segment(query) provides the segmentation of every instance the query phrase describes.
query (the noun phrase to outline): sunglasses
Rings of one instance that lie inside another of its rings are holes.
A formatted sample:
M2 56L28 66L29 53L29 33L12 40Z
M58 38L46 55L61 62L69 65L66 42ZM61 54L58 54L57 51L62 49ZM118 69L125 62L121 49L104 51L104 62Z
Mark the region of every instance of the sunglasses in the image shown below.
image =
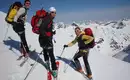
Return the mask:
M50 13L55 13L56 15L56 12L52 12Z

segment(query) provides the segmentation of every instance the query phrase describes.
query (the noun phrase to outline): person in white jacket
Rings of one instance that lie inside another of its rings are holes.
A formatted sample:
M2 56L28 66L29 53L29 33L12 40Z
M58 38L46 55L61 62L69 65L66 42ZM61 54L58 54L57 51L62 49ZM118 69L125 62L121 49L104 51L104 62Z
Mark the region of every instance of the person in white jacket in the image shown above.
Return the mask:
M12 25L13 25L13 29L19 36L21 40L21 53L22 53L21 57L24 57L22 56L27 57L28 56L27 52L28 54L30 52L28 46L25 35L25 28L24 27L26 19L27 14L27 10L29 9L31 3L30 0L25 0L24 5L24 6L20 8L14 18L14 21Z

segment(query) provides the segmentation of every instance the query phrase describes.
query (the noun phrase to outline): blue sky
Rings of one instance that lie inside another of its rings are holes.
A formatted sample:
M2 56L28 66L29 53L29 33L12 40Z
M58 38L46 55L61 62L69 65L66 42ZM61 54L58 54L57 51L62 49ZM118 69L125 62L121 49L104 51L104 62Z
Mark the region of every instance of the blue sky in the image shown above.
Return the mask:
M28 21L30 21L31 17L35 12L37 10L42 8L43 6L47 11L49 7L54 6L57 10L57 15L55 19L56 22L62 21L60 22L70 23L74 21L91 20L117 20L123 18L130 18L130 0L31 0L31 5L30 9L28 13ZM8 6L13 2L17 0L4 0L0 2L0 11L2 11L7 12L8 8ZM24 0L18 0L16 1L21 1L23 4Z

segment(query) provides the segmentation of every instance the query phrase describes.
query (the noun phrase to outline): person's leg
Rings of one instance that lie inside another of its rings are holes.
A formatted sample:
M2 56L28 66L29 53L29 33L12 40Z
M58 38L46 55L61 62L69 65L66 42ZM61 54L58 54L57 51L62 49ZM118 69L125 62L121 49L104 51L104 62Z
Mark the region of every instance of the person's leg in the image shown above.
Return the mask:
M51 66L52 70L57 70L56 66L55 59L53 51L53 45L51 41L51 39L50 41L47 37L43 37L39 36L39 41L40 45L43 49L44 54L43 52L44 55L44 59L45 61L49 61L50 59L51 62Z
M82 69L80 62L78 59L79 58L83 55L79 54L81 53L79 52L75 54L73 58L75 63L76 69L79 71L83 70Z
M50 56L52 70L57 70L56 64L55 60L56 61L54 56L53 49L53 48L49 49L48 48L49 58Z
M50 68L50 64L49 57L47 50L43 48L43 52L44 60L46 63L48 67L49 68Z
M57 74L58 71L57 70L55 59L53 51L53 47L51 48L49 48L48 51L51 63L51 66L53 73L52 72L53 76L55 76L56 78Z
M85 65L86 71L88 78L92 78L92 74L88 60L88 58L89 52L88 52L83 56L83 60Z
M49 57L47 53L47 50L45 49L43 49L43 53L44 59L45 61L49 61Z
M20 57L24 56L25 58L26 54L26 51L24 47L23 46L22 41L20 47L22 49L20 49L22 56Z
M24 24L17 23L16 25L13 25L13 30L19 35L21 42L21 48L25 47L27 54L29 51L28 44L27 43L25 35L25 31Z
M46 44L45 49L47 50L49 57L49 58L51 62L51 66L52 70L57 70L56 64L55 60L56 62L53 50L53 45L52 38L48 38L47 36L46 40Z
M26 39L24 30L23 32L20 33L19 31L18 35L19 35L21 40L22 48L25 48L26 52L29 53L29 49Z

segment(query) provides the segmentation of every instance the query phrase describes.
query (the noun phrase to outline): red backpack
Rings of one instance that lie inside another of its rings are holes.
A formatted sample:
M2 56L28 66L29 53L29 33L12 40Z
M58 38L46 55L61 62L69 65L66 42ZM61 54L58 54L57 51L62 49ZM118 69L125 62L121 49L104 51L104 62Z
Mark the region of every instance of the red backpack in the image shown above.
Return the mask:
M90 36L94 37L93 33L91 28L85 28L84 30L85 34ZM90 43L88 44L90 48L93 48L95 45L95 39Z
M39 34L39 26L37 26L38 23L40 19L45 17L47 14L48 13L44 10L43 9L36 11L36 15L33 16L31 20L31 24L33 33Z

